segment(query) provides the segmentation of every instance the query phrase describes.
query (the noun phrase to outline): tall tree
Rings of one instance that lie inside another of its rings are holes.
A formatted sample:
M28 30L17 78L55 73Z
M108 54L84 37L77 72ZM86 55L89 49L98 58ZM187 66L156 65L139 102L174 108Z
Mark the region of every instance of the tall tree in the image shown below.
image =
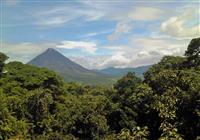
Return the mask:
M187 56L190 63L190 65L195 66L199 66L200 64L200 37L198 38L196 38L192 39L188 46L187 51L186 49L185 55Z
M0 52L0 78L2 75L3 69L5 61L9 58L4 54Z

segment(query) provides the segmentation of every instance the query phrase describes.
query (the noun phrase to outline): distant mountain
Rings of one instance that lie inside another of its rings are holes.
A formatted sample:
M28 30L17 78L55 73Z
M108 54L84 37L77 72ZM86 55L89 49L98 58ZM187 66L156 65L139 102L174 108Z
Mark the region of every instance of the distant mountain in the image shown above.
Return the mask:
M148 66L144 66L133 68L113 68L115 67L106 68L98 71L104 74L113 75L111 76L116 76L120 77L128 73L129 72L135 72L137 76L142 77L143 77L143 73L144 73L152 66L150 65L146 65Z
M29 62L28 63L28 64L40 67L44 67L54 71L61 75L66 81L74 81L81 82L86 84L95 85L106 85L114 83L116 79L112 76L98 72L90 70L89 70L74 62L69 59L54 49L50 48L44 52L33 59Z

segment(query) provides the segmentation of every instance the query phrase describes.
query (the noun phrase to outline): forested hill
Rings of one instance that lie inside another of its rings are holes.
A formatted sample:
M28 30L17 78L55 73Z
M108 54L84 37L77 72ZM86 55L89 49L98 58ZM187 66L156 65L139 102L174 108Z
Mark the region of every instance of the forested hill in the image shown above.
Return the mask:
M98 86L86 86L76 83L65 83L62 78L55 73L44 68L39 68L17 62L10 62L6 65L5 62L8 58L5 54L0 53L0 140L58 140L152 140L196 140L200 139L200 38L196 38L191 40L183 57L168 56L164 56L159 63L152 66L144 75L144 81L134 75L134 73L128 73L114 84L112 88L108 89Z

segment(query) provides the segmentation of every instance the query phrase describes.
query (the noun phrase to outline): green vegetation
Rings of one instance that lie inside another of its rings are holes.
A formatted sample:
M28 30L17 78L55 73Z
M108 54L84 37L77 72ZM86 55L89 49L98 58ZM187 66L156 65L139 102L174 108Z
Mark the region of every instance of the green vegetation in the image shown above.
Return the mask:
M4 54L0 53L0 122L0 140L10 139L15 140L19 139L34 140L96 140L100 139L105 140L163 140L196 140L200 138L200 58L200 38L196 38L191 41L186 52L185 57L165 56L159 63L152 66L144 75L144 80L136 77L134 73L129 73L115 83L112 89L108 89L101 87L87 86L76 83L66 83L56 74L46 69L23 64L19 62L11 62L5 65L4 63L7 58Z

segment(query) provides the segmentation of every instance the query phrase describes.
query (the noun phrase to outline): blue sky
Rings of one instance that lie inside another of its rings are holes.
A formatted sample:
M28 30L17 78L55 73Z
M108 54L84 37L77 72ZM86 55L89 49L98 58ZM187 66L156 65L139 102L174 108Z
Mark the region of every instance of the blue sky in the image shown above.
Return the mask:
M200 4L198 0L183 1L175 0L163 1L165 0L112 0L108 1L104 0L48 0L36 0L32 1L18 0L1 0L1 50L10 57L10 61L16 60L26 63L39 54L49 48L54 48L66 56L80 64L88 68L97 68L99 69L107 67L134 67L156 63L165 55L183 55L185 49L192 38L200 36Z

